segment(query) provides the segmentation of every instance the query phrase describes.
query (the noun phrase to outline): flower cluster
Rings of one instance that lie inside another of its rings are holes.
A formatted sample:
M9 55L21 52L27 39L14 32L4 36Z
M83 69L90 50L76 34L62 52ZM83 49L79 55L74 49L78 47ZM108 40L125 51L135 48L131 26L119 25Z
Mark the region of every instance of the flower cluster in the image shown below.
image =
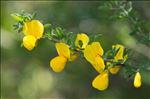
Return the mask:
M54 57L50 62L50 66L54 72L60 72L64 70L65 66L68 61L73 61L78 58L81 53L87 61L91 64L98 74L94 79L92 82L92 86L97 89L102 91L103 90L107 89L109 85L109 75L112 74L116 74L127 64L125 64L128 58L128 54L126 49L123 45L117 44L112 46L112 48L108 51L104 51L102 46L101 46L100 42L95 41L91 42L91 40L89 36L85 33L72 34L72 32L67 33L59 27L55 29L52 29L49 24L48 27L51 29L44 28L48 25L44 25L38 20L33 19L27 20L23 16L19 15L16 15L15 18L21 17L23 19L20 21L20 19L16 21L18 21L21 22L22 28L21 29L25 36L24 36L23 40L23 44L26 49L30 51L36 46L36 42L41 38L47 38L51 41L55 42L56 49L58 53L58 56ZM136 71L135 73L134 82L134 86L137 88L141 86L141 77L140 73ZM45 32L45 35L42 34Z
M24 47L30 51L35 47L37 40L41 38L43 36L44 28L43 24L38 20L30 20L32 21L25 22L23 26L23 31L24 35L25 35L23 39L23 43Z
M23 45L27 50L31 51L36 45L37 39L38 41L41 37L42 38L44 31L44 27L42 23L38 20L36 20L34 19L36 15L34 12L32 15L24 12L23 10L21 13L22 14L15 13L10 15L18 22L14 25L12 26L14 26L14 30L18 30L18 32L24 32L22 33L26 36L23 37Z

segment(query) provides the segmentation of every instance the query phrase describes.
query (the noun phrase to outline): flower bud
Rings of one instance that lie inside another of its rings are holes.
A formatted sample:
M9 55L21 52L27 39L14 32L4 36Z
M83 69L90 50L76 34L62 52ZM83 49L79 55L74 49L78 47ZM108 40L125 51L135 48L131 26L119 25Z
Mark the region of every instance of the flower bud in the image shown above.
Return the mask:
M134 80L134 87L139 88L141 85L141 76L139 72L138 71L135 75Z
M24 47L30 51L35 47L36 39L34 36L30 35L26 36L23 38L23 43Z

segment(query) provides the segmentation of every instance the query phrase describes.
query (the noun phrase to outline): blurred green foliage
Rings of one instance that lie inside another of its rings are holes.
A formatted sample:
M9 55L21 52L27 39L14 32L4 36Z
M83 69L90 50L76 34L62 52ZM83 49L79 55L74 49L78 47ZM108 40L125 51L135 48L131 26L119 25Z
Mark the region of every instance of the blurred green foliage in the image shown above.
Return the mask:
M150 76L150 66L149 68L150 60L150 50L149 43L143 43L144 38L146 37L146 42L149 42L149 36L144 36L148 34L147 32L143 32L137 33L143 36L131 36L129 33L133 34L134 29L136 29L135 24L129 23L131 22L128 18L124 18L112 20L109 16L119 15L115 13L120 13L120 11L104 9L98 9L108 2L102 1L50 1L52 2L44 1L1 1L1 66L1 99L40 99L45 98L52 99L50 98L61 99L100 99L98 98L107 99L146 99L150 98ZM72 31L73 33L84 32L89 35L102 34L97 39L100 41L105 51L111 48L111 45L118 43L123 44L132 50L131 57L129 57L130 62L134 68L135 67L140 65L147 66L146 70L141 70L142 79L143 83L141 88L137 89L133 88L133 80L129 79L128 81L123 78L123 74L115 75L110 77L110 87L106 91L102 92L96 90L92 88L91 83L93 79L97 74L90 64L85 61L82 57L74 62L67 63L66 70L59 74L53 72L49 66L49 61L56 55L56 51L53 43L48 40L42 39L40 40L38 45L32 52L28 52L27 50L20 46L22 39L22 34L18 34L14 31L12 25L16 22L11 18L10 14L16 12L21 12L19 11L24 10L30 13L36 11L38 14L37 19L41 20L44 24L49 23L54 25L54 27L60 27L64 28L68 31ZM138 16L136 17L141 19L148 23L144 24L144 28L149 29L150 16L150 1L132 1L132 11L136 11L140 17ZM129 9L127 8L130 13L131 8L129 3ZM140 25L140 21L137 21ZM138 40L141 43L137 43Z
M136 10L134 8L133 10L132 1L107 1L109 2L105 2L104 5L99 7L101 9L107 9L111 11L113 11L113 16L109 17L112 19L118 20L122 19L120 20L126 20L131 24L131 28L132 30L129 34L133 36L137 39L138 39L138 43L142 43L148 46L150 46L150 22L148 22L145 20L140 18L140 16Z

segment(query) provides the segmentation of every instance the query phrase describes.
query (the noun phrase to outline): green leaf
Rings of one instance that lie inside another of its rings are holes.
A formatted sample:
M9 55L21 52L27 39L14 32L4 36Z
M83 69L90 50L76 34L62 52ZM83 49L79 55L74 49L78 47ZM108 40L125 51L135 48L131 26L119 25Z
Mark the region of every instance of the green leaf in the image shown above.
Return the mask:
M23 47L24 46L22 42L20 45L20 47Z
M36 16L37 14L35 11L31 16L32 21Z
M129 65L130 64L126 62L124 65L126 66L124 66L125 74L125 78L130 79L133 75L134 73L135 75L135 71L134 68Z
M60 39L62 39L64 36L64 32L62 28L60 27L58 27L55 29L57 37Z
M74 34L73 36L72 34L72 37L70 41L71 41L70 44L70 46L75 47L75 42L77 35L78 34Z
M73 32L68 32L67 35L67 37L69 37L73 35Z
M22 28L19 28L18 31L19 34L22 30Z
M44 28L51 28L52 25L50 24L44 24Z
M15 13L10 15L17 21L23 21L23 19L19 14Z
M129 48L125 48L124 50L123 57L127 55L128 55L131 50Z
M90 35L90 43L95 41L99 41L99 38L103 35L101 34L97 34L93 35Z
M130 1L128 1L126 5L126 9L128 12L128 13L132 11L132 2Z

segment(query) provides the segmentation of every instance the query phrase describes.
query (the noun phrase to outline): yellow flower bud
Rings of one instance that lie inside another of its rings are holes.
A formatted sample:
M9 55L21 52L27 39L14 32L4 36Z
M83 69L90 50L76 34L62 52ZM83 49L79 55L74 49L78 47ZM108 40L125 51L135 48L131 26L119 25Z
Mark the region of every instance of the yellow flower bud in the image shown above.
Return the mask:
M134 80L134 87L139 88L141 85L141 76L139 72L138 71L135 75Z
M33 20L29 22L25 22L23 28L23 33L26 35L31 35L35 37L37 39L39 39L43 36L44 28L43 24L38 20Z
M83 49L87 46L89 41L89 37L85 34L84 33L80 33L79 35L78 33L76 40L75 41L75 45L80 48Z
M54 58L50 61L50 65L53 71L56 72L61 72L64 68L67 61L68 60L64 57L62 56L58 56Z
M23 38L23 43L24 47L30 51L35 47L36 39L34 36L30 35L26 36Z
M109 80L108 76L108 72L106 71L104 71L104 72L100 74L93 80L92 85L93 87L97 89L102 91L108 88Z

